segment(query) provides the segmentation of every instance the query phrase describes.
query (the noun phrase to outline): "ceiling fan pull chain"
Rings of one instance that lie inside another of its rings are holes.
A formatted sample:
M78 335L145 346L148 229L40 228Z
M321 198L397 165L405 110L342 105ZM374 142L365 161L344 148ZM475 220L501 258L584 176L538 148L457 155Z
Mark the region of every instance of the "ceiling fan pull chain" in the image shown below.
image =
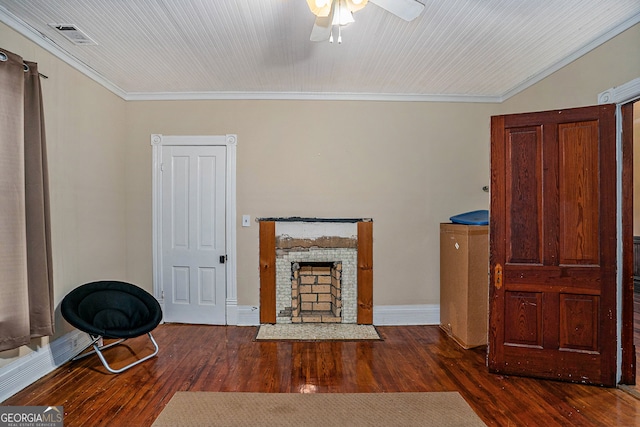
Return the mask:
M333 26L331 29L329 41L331 43L333 43L334 40L333 35Z
M338 26L338 44L341 44L342 43L341 32L341 26Z

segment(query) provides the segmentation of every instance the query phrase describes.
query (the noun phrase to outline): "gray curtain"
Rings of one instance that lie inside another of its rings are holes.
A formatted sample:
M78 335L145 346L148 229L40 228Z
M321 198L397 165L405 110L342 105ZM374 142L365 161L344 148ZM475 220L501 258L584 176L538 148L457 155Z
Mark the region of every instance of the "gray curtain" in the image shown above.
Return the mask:
M0 47L0 351L15 348L29 343L31 338L52 335L54 330L53 288L47 164L40 79L36 63L22 61L21 57Z

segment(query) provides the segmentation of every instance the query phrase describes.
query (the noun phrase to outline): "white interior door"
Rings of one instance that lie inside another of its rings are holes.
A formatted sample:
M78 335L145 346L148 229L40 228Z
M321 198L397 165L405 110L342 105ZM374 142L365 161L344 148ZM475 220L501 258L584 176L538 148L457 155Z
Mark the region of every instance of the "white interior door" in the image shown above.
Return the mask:
M162 254L162 270L164 297L164 320L168 322L210 324L225 324L226 269L225 206L226 148L222 146L165 146L162 150L161 167L162 181L162 220L161 224Z

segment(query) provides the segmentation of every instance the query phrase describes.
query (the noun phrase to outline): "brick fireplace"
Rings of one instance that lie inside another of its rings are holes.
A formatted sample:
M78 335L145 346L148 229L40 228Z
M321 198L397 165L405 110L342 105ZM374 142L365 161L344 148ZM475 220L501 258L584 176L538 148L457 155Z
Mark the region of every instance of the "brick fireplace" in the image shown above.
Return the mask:
M372 324L372 221L368 219L326 219L297 218L271 218L259 219L260 229L260 323L347 323Z

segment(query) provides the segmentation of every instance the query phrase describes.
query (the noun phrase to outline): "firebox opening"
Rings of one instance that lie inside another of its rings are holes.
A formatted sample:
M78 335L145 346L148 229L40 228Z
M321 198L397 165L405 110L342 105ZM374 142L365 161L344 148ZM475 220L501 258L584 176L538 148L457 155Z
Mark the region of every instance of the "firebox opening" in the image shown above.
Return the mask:
M291 293L292 297L291 318L292 323L342 323L342 301L341 288L342 262L338 261L332 262L306 262L295 262L291 263L292 279Z

